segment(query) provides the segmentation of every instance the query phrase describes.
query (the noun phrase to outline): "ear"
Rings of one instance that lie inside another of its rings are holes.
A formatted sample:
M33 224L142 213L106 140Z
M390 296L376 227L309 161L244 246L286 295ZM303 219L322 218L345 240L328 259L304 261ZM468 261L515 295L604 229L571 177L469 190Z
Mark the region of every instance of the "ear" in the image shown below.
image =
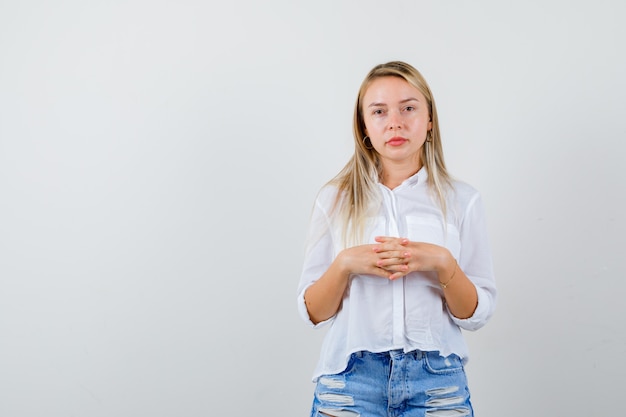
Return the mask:
M429 121L428 125L428 129L426 130L432 130L432 121Z

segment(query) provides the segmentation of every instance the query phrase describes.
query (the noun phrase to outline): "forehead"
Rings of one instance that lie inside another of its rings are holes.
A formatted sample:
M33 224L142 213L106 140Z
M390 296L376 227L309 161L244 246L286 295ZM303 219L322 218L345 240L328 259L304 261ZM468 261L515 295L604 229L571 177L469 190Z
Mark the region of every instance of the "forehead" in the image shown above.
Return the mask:
M402 78L394 76L383 76L372 80L366 88L363 95L363 103L366 107L372 103L389 104L413 98L421 102L426 102L424 95L415 87Z

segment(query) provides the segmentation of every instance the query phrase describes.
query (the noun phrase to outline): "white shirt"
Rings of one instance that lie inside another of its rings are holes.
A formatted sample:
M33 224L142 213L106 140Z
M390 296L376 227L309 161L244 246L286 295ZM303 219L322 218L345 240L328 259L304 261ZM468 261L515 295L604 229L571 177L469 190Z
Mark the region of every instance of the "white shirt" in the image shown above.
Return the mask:
M393 281L374 275L353 275L338 312L331 318L315 325L311 322L304 300L304 293L328 268L342 248L341 227L329 216L337 191L336 187L326 186L321 189L316 199L312 214L303 268L298 290L298 309L303 319L315 328L330 324L322 346L319 361L313 375L314 382L320 375L335 374L344 370L351 353L359 351L382 352L394 349L436 351L445 356L455 353L466 362L468 358L468 350L460 329L476 330L485 325L495 309L496 291L484 210L479 193L467 183L453 181L453 190L447 198L447 219L444 227L441 209L433 200L426 181L427 171L423 169L392 190L379 183L383 204L377 217L371 219L365 234L366 242L373 243L376 236L405 237L412 241L436 244L447 248L456 259L460 267L477 288L478 305L472 317L465 319L457 319L447 310L436 272L414 272Z

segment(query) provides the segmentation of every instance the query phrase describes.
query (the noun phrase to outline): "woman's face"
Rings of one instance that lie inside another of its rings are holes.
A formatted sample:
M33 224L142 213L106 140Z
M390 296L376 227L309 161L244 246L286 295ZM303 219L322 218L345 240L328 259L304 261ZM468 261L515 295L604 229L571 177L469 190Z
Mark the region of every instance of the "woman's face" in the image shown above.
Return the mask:
M401 78L392 76L386 76L375 79L366 90L362 102L362 109L365 126L365 132L370 139L373 147L380 155L383 168L398 165L416 164L416 170L422 166L420 159L420 151L427 137L427 133L432 127L426 99L420 91Z

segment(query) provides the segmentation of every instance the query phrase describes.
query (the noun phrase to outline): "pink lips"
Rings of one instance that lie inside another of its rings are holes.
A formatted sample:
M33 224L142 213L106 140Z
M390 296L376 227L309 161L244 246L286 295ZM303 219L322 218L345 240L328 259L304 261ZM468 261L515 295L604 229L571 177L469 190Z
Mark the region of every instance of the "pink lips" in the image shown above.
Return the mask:
M407 140L401 137L393 137L387 141L387 144L391 146L399 146L405 143Z

